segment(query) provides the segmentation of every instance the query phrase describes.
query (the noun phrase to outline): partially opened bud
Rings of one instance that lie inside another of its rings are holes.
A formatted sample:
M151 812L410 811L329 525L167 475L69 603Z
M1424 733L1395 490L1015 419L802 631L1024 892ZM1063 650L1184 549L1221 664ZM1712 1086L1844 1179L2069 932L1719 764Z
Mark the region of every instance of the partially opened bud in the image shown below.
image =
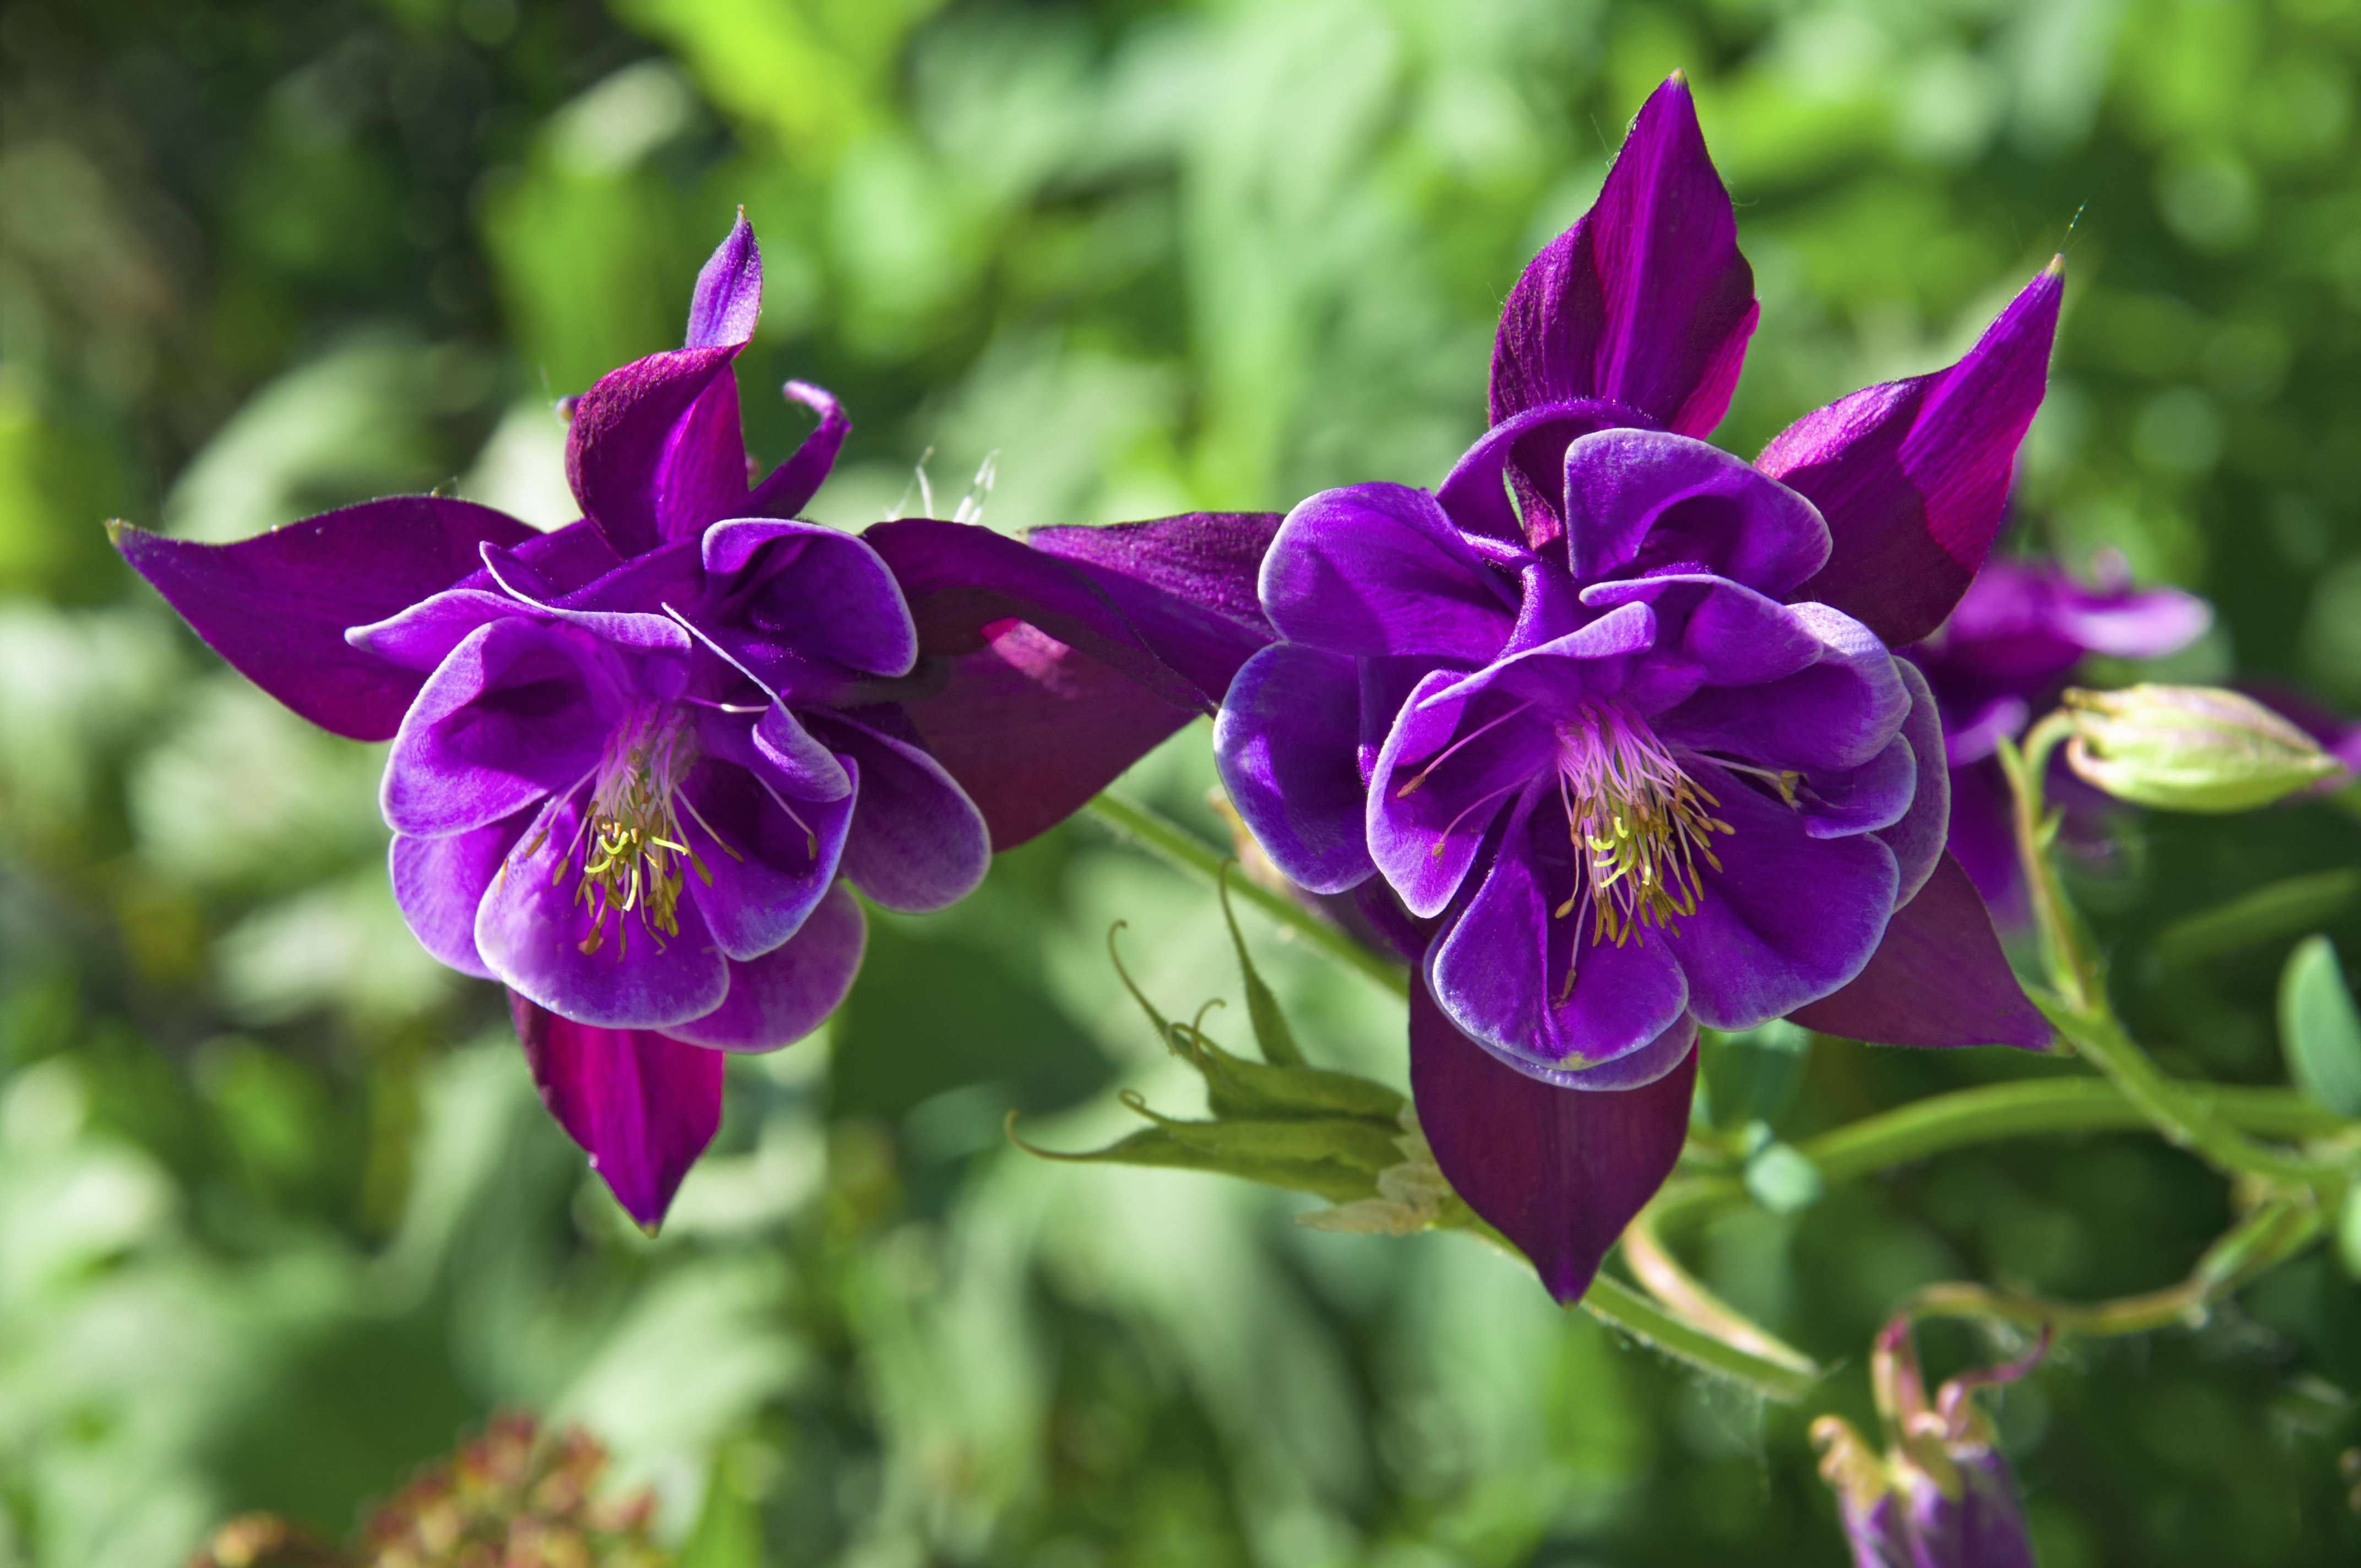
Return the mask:
M2257 808L2313 786L2342 771L2342 764L2290 721L2243 695L2217 688L2140 685L2110 693L2070 689L2063 699L2073 724L2067 762L2080 776L2113 795L2137 805L2195 812L2225 813Z
M1990 1420L1971 1400L1978 1385L2013 1381L2037 1361L2047 1343L2023 1362L1963 1376L1943 1385L1930 1409L1909 1340L1907 1320L1898 1319L1880 1333L1871 1371L1888 1445L1881 1453L1839 1417L1822 1417L1812 1428L1812 1438L1822 1452L1821 1473L1836 1490L1856 1568L2035 1568L2014 1475L1996 1445Z

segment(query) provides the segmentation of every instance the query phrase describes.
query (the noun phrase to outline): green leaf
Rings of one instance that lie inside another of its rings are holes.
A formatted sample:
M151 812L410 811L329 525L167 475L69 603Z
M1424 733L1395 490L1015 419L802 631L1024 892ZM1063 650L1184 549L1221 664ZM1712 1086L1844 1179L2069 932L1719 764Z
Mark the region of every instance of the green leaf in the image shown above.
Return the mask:
M757 1504L738 1483L734 1466L725 1450L711 1465L704 1501L693 1530L681 1553L678 1568L763 1568L761 1514Z
M1390 1141L1363 1122L1189 1122L1158 1117L1152 1125L1102 1149L1074 1153L1044 1150L1016 1139L1020 1146L1038 1157L1067 1162L1122 1164L1225 1174L1286 1190L1311 1193L1339 1204L1378 1195L1377 1173L1401 1158ZM1153 1116L1135 1100L1132 1108Z
M2313 935L2297 946L2281 975L2279 1007L2283 1047L2293 1080L2307 1095L2343 1116L2361 1118L2361 1017L2341 971L2335 949L2326 936Z
M1190 1025L1178 1025L1174 1035L1185 1046L1196 1048L1195 1063L1207 1080L1210 1108L1220 1117L1354 1117L1380 1123L1389 1134L1397 1132L1403 1097L1394 1089L1347 1073L1301 1066L1277 1066L1247 1060L1229 1053Z
M1245 943L1229 898L1228 875L1234 864L1224 866L1218 883L1222 907L1242 972L1250 1021L1257 1046L1265 1060L1274 1065L1301 1067L1306 1062L1292 1036L1291 1030L1273 993L1258 974Z
M1792 1146L1775 1141L1765 1144L1747 1163L1743 1179L1749 1193L1765 1209L1777 1213L1793 1213L1814 1205L1825 1192L1825 1182L1816 1164Z

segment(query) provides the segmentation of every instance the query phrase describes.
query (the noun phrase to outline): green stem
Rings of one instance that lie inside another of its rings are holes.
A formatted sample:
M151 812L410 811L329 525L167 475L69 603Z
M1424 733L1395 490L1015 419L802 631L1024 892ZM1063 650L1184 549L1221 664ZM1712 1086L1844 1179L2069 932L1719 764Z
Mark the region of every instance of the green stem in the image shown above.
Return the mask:
M1408 982L1404 969L1367 948L1337 927L1290 898L1243 876L1229 883L1236 895L1322 952L1382 985L1395 996L1407 995ZM1223 867L1235 858L1202 840L1191 832L1142 805L1104 792L1088 802L1088 810L1104 825L1178 868L1219 887Z
M2083 940L2047 850L2057 828L2044 806L2046 772L2051 753L2070 733L2071 718L2061 710L2047 715L2026 735L2022 752L2009 739L2002 739L1997 754L2013 790L2015 835L2046 963L2057 990L2079 1011L2104 1003L2103 969Z
M1615 1279L1601 1273L1580 1300L1582 1308L1598 1320L1663 1354L1714 1376L1745 1386L1764 1398L1792 1405L1805 1398L1817 1381L1820 1373L1768 1360L1741 1349L1669 1313Z
M2094 1336L2138 1333L2201 1322L2215 1303L2309 1246L2324 1229L2323 1212L2315 1202L2283 1198L2263 1204L2211 1246L2186 1281L2164 1289L2093 1303L2067 1302L1964 1283L1938 1285L1922 1290L1903 1308L1909 1315L1983 1318Z
M2128 1129L2150 1125L2154 1116L2109 1079L2070 1078L2023 1080L1939 1094L1851 1123L1800 1144L1799 1150L1831 1181L1850 1179L1954 1148L2016 1136ZM2290 1090L2213 1088L2205 1091L2212 1113L2224 1123L2262 1135L2292 1139L2328 1135L2347 1125L2340 1117Z
M1658 1215L1653 1203L1631 1221L1620 1241L1624 1261L1642 1285L1667 1308L1730 1346L1815 1379L1823 1372L1809 1357L1774 1336L1721 1299L1687 1272L1664 1244L1657 1231Z

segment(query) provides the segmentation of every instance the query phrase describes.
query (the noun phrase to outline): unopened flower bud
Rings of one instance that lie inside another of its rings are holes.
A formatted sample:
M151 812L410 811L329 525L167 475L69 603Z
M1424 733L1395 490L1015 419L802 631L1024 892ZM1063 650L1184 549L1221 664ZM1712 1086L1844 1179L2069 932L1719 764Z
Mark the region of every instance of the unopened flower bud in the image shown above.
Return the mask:
M2141 685L2116 691L2068 690L2063 699L2073 724L2066 758L2078 775L2116 797L2139 805L2193 812L2225 813L2257 808L2314 786L2342 771L2342 764L2295 725L2248 697L2219 688Z
M1989 1418L1971 1402L1977 1385L2014 1381L2037 1361L2048 1341L2023 1362L1963 1376L1943 1385L1930 1407L1912 1350L1906 1320L1898 1319L1879 1334L1871 1372L1888 1446L1878 1453L1839 1417L1823 1417L1813 1424L1812 1438L1822 1452L1821 1473L1836 1490L1856 1568L2033 1568L2034 1562L2013 1473L1998 1450Z

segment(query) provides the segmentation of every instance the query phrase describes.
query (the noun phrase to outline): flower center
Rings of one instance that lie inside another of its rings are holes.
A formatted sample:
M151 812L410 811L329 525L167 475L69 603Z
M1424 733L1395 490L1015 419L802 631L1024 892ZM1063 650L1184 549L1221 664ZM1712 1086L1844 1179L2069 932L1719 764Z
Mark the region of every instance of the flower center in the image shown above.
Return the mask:
M577 900L590 910L591 927L578 946L588 955L603 946L609 916L614 917L619 958L626 956L631 915L662 949L664 938L678 934L677 905L685 883L684 867L691 868L710 886L710 873L687 843L674 811L676 804L696 815L676 787L699 757L686 717L661 706L634 711L611 736L577 842L582 850ZM561 879L574 858L561 857L552 880Z
M1611 704L1587 704L1575 718L1555 725L1557 780L1576 858L1587 869L1593 942L1611 938L1619 948L1644 927L1677 932L1676 920L1694 913L1702 892L1699 861L1718 872L1721 868L1709 845L1713 833L1733 834L1732 825L1710 814L1719 802L1686 775L1644 722ZM1579 885L1554 913L1561 918L1572 912L1584 891Z

